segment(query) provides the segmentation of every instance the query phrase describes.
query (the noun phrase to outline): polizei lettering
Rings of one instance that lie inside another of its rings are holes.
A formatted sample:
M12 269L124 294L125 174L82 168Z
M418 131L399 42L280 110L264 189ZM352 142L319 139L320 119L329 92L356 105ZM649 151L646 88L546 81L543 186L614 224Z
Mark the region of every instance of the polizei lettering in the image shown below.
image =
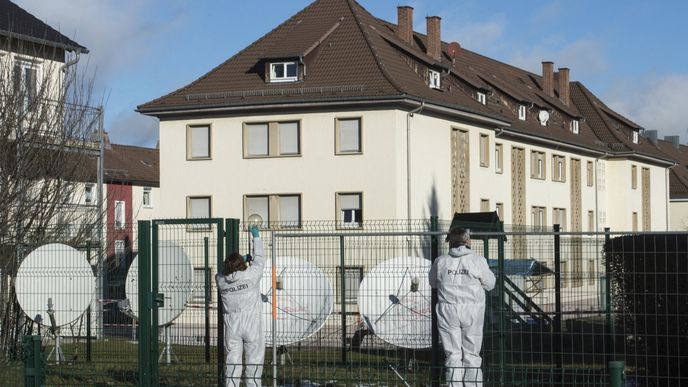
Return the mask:
M241 285L233 286L229 287L222 290L221 293L223 294L229 292L234 292L246 289L248 289L248 284L239 284Z
M464 269L460 269L454 270L449 269L448 272L449 275L469 275L469 274L468 270Z

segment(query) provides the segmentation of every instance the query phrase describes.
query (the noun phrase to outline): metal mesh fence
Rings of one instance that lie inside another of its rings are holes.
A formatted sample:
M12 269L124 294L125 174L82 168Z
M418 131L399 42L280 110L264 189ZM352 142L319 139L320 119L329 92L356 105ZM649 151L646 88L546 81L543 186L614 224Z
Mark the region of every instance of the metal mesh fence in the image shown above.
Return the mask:
M472 233L472 250L487 257L498 285L487 293L482 351L483 385L608 385L608 363L613 360L625 360L627 385L650 386L680 385L688 380L685 369L688 328L688 240L687 234L561 233L513 229L506 233ZM368 222L361 228L338 228L334 222L302 223L299 228L270 227L261 231L267 261L261 285L263 324L266 342L261 384L286 386L323 385L419 386L446 383L443 345L432 338L432 296L427 279L433 257L449 250L443 239L450 222L440 222L435 233L429 220ZM41 334L45 367L45 385L138 385L140 337L137 315L137 231L135 225L121 229L107 228L105 246L73 246L87 269L66 268L63 248L47 245L42 263L26 274L31 286L22 289L20 272L26 257L40 246L25 246L18 273L3 273L2 335L4 343L32 334ZM159 222L151 243L158 262L158 291L164 295L158 314L158 348L150 348L159 364L159 385L217 385L222 379L224 333L218 313L218 294L214 279L228 244L217 223L206 225ZM19 348L3 347L1 384L14 383L24 377ZM25 295L42 310L42 325L36 324L37 313L17 304ZM243 254L249 251L248 233L244 224L239 227L238 249ZM84 313L78 313L78 300L84 296L90 300ZM59 330L52 329L47 299ZM62 355L57 357L57 336Z

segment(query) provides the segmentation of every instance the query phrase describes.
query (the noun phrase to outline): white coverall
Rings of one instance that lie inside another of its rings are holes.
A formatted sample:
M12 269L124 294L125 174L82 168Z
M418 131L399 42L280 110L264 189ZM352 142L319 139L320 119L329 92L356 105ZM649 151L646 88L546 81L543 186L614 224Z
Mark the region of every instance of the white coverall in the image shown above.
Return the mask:
M439 333L445 352L446 379L448 386L482 386L481 358L480 354L483 336L483 326L485 311L485 292L495 288L496 278L489 268L485 258L475 253L465 246L449 249L449 254L438 257L433 264L429 276L431 287L437 289L438 295L437 316Z
M260 284L265 262L263 244L261 238L253 238L253 260L251 266L244 271L239 271L224 277L221 273L216 274L216 281L221 297L224 315L224 342L226 358L225 381L225 386L239 387L242 370L242 349L246 350L246 371L244 382L246 386L261 386L261 380L263 368L265 345L262 310L262 302L260 292Z

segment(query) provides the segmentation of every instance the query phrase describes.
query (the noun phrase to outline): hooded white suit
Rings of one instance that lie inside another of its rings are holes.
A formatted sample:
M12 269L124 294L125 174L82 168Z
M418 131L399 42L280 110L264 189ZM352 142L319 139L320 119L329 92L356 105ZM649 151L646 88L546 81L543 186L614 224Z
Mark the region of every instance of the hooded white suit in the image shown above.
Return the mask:
M485 258L476 254L465 246L449 249L449 254L438 257L431 268L429 281L432 287L437 289L438 295L437 315L439 332L446 355L445 365L447 369L446 380L449 386L475 386L482 385L481 359L480 352L482 343L485 308L485 292L494 288L496 279L489 267Z
M263 246L261 238L253 238L253 260L251 266L244 271L239 271L226 276L216 273L216 282L221 295L224 314L224 343L226 355L225 386L239 387L242 370L242 349L246 350L246 374L243 380L246 386L261 386L265 346L262 310L262 302L260 292L260 283L265 263Z

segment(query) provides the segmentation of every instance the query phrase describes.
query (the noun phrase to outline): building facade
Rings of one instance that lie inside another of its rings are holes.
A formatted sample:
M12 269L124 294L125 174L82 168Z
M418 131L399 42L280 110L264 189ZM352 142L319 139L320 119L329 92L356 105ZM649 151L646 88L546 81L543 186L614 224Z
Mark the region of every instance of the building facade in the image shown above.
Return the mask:
M480 55L441 40L441 19L427 17L427 35L414 32L412 7L399 7L397 24L381 21L352 0L316 1L241 52L192 83L158 99L139 106L139 112L160 118L160 217L237 217L246 220L252 213L283 227L297 227L305 220L334 220L342 227L364 227L366 220L427 218L433 214L448 220L456 212L497 211L506 224L549 229L556 223L571 231L593 231L609 227L618 231L667 230L669 222L669 169L675 162L641 134L643 128L613 111L579 82L569 81L570 71L544 61L542 74L535 74Z

